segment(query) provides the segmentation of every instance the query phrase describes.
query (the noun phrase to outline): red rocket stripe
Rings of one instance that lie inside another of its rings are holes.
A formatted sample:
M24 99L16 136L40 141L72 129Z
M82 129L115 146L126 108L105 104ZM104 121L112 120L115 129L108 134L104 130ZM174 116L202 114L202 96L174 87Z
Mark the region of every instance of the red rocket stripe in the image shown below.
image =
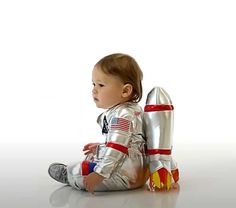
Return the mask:
M128 147L115 143L109 142L106 144L106 147L109 147L117 150L125 154L128 154Z
M174 110L174 106L172 105L168 105L162 104L160 105L146 105L144 109L145 112L162 111L165 111Z
M171 149L148 149L147 151L149 155L161 154L166 155L171 155Z

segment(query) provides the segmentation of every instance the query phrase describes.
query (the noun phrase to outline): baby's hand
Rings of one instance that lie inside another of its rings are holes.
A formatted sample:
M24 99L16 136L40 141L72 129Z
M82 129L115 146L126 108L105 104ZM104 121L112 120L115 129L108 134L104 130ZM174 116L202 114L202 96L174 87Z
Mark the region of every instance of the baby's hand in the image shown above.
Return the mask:
M90 173L89 175L85 176L83 181L84 185L85 188L88 192L93 193L96 186L100 184L104 179L104 177L100 175L95 172Z
M101 143L89 143L85 145L83 149L83 151L87 151L83 154L87 155L91 153L94 155L96 154L96 152L97 146Z

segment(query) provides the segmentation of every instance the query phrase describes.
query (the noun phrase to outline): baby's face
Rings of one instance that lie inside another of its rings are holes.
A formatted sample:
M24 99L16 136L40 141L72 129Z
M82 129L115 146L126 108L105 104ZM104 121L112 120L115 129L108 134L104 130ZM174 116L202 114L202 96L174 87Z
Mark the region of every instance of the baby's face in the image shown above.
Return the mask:
M96 67L93 69L92 76L93 87L92 94L95 103L98 108L102 108L107 109L125 101L125 99L123 95L123 89L124 85L120 79L118 77L106 74L105 74L100 68Z

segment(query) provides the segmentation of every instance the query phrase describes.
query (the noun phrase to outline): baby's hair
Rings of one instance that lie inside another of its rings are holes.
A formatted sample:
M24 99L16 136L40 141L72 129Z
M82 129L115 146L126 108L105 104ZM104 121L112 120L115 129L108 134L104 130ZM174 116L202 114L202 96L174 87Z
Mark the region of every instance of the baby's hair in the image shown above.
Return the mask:
M99 68L106 74L113 75L119 77L121 81L125 84L131 84L133 88L132 94L130 100L130 101L134 102L138 102L141 100L142 96L142 83L143 75L142 71L137 63L134 58L126 54L118 53L117 53L106 56L97 62L95 66Z

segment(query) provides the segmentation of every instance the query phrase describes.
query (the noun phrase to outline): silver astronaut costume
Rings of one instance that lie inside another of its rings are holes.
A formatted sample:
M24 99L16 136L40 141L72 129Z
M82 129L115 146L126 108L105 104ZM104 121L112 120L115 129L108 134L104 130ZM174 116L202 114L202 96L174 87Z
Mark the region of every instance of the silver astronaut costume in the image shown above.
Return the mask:
M83 177L93 171L106 178L97 186L94 191L101 191L124 190L137 188L143 186L146 182L148 178L148 165L145 152L145 148L146 144L143 126L143 109L136 103L124 103L109 109L98 117L98 124L101 126L103 134L105 137L105 143L98 146L96 155L90 157L81 162L67 166L68 181L70 185L78 189L84 189L83 181Z

